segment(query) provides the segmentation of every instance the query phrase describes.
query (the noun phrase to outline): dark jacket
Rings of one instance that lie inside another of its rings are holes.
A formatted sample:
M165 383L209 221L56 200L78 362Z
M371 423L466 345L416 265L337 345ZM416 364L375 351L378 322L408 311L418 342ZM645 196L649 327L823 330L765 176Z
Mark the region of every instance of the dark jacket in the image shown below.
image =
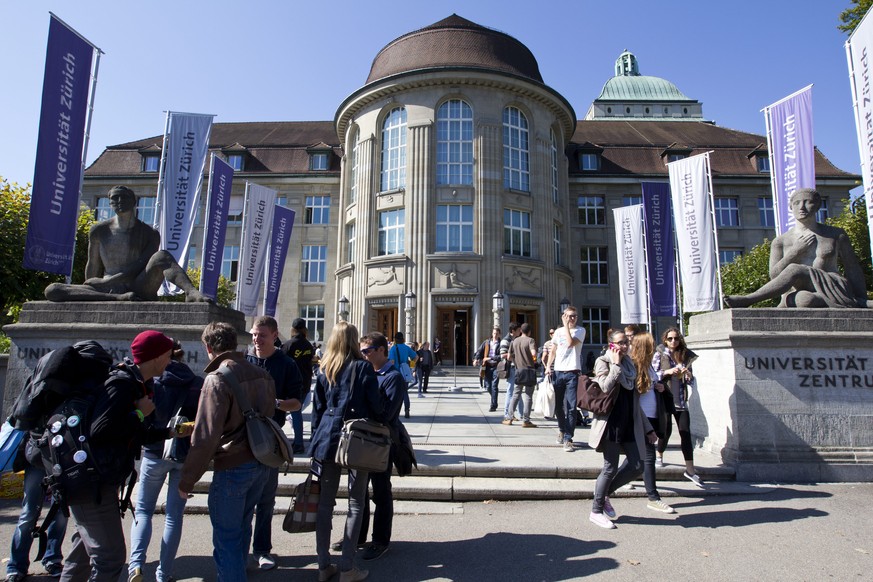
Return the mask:
M133 469L135 459L138 455L142 446L149 443L161 442L169 437L169 428L153 426L149 421L141 421L136 413L136 401L152 392L152 379L145 381L132 361L126 358L123 362L113 367L105 384L105 390L98 398L95 404L91 424L91 449L96 456L98 453L106 459L114 459L112 474L102 474L101 481L106 484L121 485Z
M408 391L408 387L401 374L388 362L382 369L376 372L379 389L383 401L384 411L384 419L385 423L395 428L400 424L399 418L405 397Z
M323 373L318 374L313 401L312 424L312 435L309 454L312 458L320 460L334 460L344 421L349 419L368 418L383 423L385 417L383 404L375 371L369 363L361 360L351 360L346 363L338 373L338 382L331 386ZM354 388L351 385L353 368L355 372Z
M282 346L282 351L294 360L298 367L303 383L303 388L304 394L309 391L310 385L312 380L313 372L312 364L315 350L313 346L302 333L291 336Z
M202 387L194 431L191 438L191 447L182 470L182 475L179 486L184 492L191 492L194 486L207 469L210 461L214 461L214 470L226 470L254 460L248 441L243 414L233 395L233 391L217 368L226 362L247 395L252 406L265 416L273 414L275 407L275 391L273 379L265 370L247 362L241 352L229 351L217 355L206 367L207 376Z
M281 350L277 349L269 358L259 358L253 353L247 353L246 360L250 363L267 370L274 381L276 394L275 398L280 400L295 399L302 401L302 382L301 375L295 362ZM275 407L273 414L274 420L282 427L285 423L287 413Z
M179 414L193 421L196 415L201 388L203 384L203 378L197 375L184 363L171 361L162 375L154 381L154 402L156 409L149 419L154 427L167 427L170 419ZM190 446L190 436L175 439L175 457L177 461L183 462ZM143 450L145 456L155 459L162 458L164 446L163 441L144 445ZM181 402L181 413L179 408Z

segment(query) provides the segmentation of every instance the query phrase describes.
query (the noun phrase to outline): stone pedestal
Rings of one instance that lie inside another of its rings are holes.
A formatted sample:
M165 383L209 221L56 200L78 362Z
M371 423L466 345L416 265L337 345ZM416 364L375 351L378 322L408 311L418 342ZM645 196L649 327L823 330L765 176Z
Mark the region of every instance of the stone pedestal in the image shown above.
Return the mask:
M12 342L1 414L4 419L39 358L51 350L88 339L96 340L118 361L129 354L130 343L137 334L147 329L154 329L180 341L186 352L186 363L197 373L201 373L209 360L200 340L203 329L210 322L223 321L232 325L240 332L240 345L250 342L245 317L241 312L206 303L160 302L72 302L56 303L47 301L27 302L21 311L19 323L5 326L4 330Z
M687 343L700 356L694 365L699 390L690 403L693 436L702 447L723 457L726 464L735 465L737 480L806 482L827 481L868 481L873 479L873 310L835 309L731 309L691 317Z

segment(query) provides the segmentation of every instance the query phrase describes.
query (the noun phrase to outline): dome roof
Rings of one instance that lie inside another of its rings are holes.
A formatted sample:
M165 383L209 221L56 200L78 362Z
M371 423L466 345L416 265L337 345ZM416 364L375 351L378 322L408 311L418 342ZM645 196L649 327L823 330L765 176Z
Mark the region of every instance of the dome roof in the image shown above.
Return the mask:
M366 84L401 73L448 67L460 67L496 71L518 76L543 83L536 59L528 48L516 39L506 34L477 24L454 14L447 18L421 29L405 34L385 46L374 58Z
M622 76L614 77L605 83L598 100L607 100L630 101L640 100L645 101L692 101L671 82L659 77L637 75L639 76Z

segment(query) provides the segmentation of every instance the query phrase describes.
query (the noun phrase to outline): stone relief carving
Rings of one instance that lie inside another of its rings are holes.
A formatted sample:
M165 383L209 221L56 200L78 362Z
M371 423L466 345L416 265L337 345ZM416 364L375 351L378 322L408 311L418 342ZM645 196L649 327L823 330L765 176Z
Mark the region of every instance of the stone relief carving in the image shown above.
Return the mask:
M468 275L474 270L468 269L464 271L459 271L456 264L452 264L448 271L442 271L439 267L435 267L437 271L441 276L446 277L446 283L445 288L454 289L475 289L476 286L465 282L460 279L460 275Z
M512 271L505 281L505 288L509 290L516 290L520 287L525 287L534 290L540 290L540 273L538 269L534 268L526 269L522 269L518 267L512 267Z

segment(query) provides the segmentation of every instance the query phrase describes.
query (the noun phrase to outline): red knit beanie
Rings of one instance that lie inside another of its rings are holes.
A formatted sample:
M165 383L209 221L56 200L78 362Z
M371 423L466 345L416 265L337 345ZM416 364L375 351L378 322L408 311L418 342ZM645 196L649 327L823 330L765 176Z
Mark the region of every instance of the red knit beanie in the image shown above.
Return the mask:
M156 358L173 349L173 340L160 332L153 330L147 330L137 335L131 345L131 352L133 356L134 363L138 365Z

